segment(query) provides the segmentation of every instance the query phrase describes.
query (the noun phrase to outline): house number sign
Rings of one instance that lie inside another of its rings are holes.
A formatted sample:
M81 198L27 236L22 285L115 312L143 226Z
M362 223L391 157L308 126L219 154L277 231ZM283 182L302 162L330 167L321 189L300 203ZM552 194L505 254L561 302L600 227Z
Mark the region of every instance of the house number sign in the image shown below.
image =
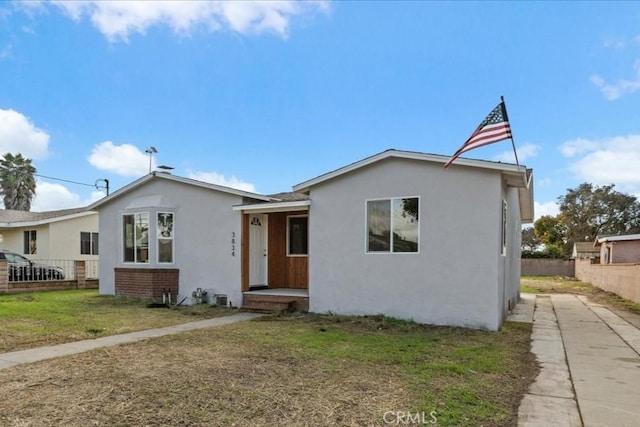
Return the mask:
M236 233L232 231L231 236L231 255L234 256L235 256L236 248Z

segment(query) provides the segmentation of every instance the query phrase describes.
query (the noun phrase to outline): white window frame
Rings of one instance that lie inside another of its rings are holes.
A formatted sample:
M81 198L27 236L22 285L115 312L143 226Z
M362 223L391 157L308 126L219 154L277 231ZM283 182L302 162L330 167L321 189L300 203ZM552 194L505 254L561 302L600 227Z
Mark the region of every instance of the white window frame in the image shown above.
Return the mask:
M385 197L366 199L364 205L364 219L365 217L364 225L365 231L364 235L365 241L364 246L365 254L378 255L376 254L385 255L413 255L420 254L421 218L422 218L421 211L421 196L414 195L410 196ZM417 251L413 252L397 252L393 251L393 232L394 228L393 213L393 201L400 199L414 199L418 199L418 227L417 232L418 236L417 247ZM390 214L390 228L391 234L390 247L389 251L369 251L369 241L368 218L368 203L372 201L384 201L389 200L391 209Z
M33 255L37 254L37 248L38 244L37 237L37 229L32 229L28 230L23 230L23 254L28 255ZM25 244L25 237L28 236L28 250ZM35 242L35 246L33 252L31 242Z
M160 211L155 213L156 239L155 238L156 245L156 260L157 264L168 265L175 263L175 238L174 240L175 232L175 213L168 211ZM160 214L172 214L173 220L171 235L168 237L163 237L159 236L160 232L158 228L158 218ZM160 261L160 240L171 240L171 255L172 260L169 262L164 261Z
M140 211L138 212L126 212L121 214L121 225L120 229L121 235L121 257L120 259L123 264L134 265L149 265L151 260L151 253L150 255L151 247L150 241L151 217L151 213L148 211ZM148 218L148 222L147 249L147 261L138 261L136 248L135 225L137 215L142 215L147 214ZM134 245L133 249L134 261L125 261L125 247L124 224L125 226L124 217L127 216L134 216L134 228L133 233Z
M99 237L98 232L85 232L81 231L80 242L81 242L80 255L99 255L99 251L98 246L94 243L99 242ZM89 253L82 253L82 234L88 234L89 236Z
M308 221L309 215L307 214L301 214L297 215L288 215L286 218L286 257L308 257L309 247L309 228L308 230L309 225ZM290 253L290 218L307 218L307 254L294 254Z
M508 213L508 208L506 199L502 199L501 220L501 229L500 238L501 236L500 246L501 248L500 253L502 256L506 256L507 238Z

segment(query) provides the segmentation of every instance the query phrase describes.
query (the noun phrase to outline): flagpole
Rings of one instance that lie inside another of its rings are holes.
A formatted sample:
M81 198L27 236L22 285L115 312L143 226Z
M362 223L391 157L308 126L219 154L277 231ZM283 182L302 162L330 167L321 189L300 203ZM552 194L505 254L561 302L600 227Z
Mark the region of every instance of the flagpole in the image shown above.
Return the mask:
M516 162L517 166L520 166L514 141L513 135L513 131L511 129L511 137L510 137L512 144L513 149ZM504 100L504 96L501 96L501 101L503 108L503 112L508 122L508 117L506 111L506 104Z

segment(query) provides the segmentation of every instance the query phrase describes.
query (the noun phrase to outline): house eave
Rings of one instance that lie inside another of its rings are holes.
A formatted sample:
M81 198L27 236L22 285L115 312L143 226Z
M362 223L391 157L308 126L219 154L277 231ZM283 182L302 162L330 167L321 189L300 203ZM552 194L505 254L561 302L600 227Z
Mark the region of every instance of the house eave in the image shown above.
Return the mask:
M87 209L95 210L104 205L138 187L143 185L147 182L157 178L194 186L211 190L217 191L242 197L250 198L267 202L275 200L274 198L233 188L177 176L164 173L160 173L152 172L125 186L119 189L110 195L99 200L90 205Z
M294 211L308 211L311 203L310 199L300 201L278 202L267 203L251 204L238 205L231 207L235 211L239 211L251 213L268 213Z
M74 214L37 220L27 221L5 222L0 222L0 228L12 228L31 227L44 225L48 224L82 217L91 215L95 215L98 213L93 211L89 211L87 212L81 212Z
M629 235L622 235L606 236L598 238L594 244L594 246L607 242L626 241L640 240L640 234L633 234Z
M409 159L439 163L443 165L448 161L450 157L441 155L391 149L385 151L322 175L293 186L293 192L308 193L313 186L382 160L390 157ZM452 166L452 169L457 166L465 166L500 171L509 177L509 186L526 187L528 178L527 173L527 169L523 166L514 164L465 158L458 158Z

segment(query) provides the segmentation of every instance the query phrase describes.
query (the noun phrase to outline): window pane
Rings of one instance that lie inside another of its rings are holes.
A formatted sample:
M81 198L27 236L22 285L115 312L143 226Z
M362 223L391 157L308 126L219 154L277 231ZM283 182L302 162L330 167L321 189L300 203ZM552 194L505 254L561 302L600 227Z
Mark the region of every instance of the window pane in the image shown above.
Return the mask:
M135 262L134 229L134 215L123 215L123 262Z
M92 233L92 243L91 241L92 249L92 253L93 255L97 255L99 254L98 249L99 246L98 233Z
M391 233L390 200L367 201L367 218L368 240L367 250L371 252L386 252L390 251L391 245L390 246Z
M136 262L141 263L149 263L149 213L140 213L135 215L135 240Z
M157 213L157 238L173 238L173 213Z
M23 246L23 254L37 254L37 244L36 237L37 235L36 230L27 230L29 231L24 231L23 235L24 239Z
M402 199L393 199L393 252L418 252L419 231L418 198L404 198Z
M80 253L84 255L91 254L91 233L85 232L81 232L80 241Z
M173 239L158 239L158 263L173 263Z
M289 217L289 255L308 255L308 217Z

